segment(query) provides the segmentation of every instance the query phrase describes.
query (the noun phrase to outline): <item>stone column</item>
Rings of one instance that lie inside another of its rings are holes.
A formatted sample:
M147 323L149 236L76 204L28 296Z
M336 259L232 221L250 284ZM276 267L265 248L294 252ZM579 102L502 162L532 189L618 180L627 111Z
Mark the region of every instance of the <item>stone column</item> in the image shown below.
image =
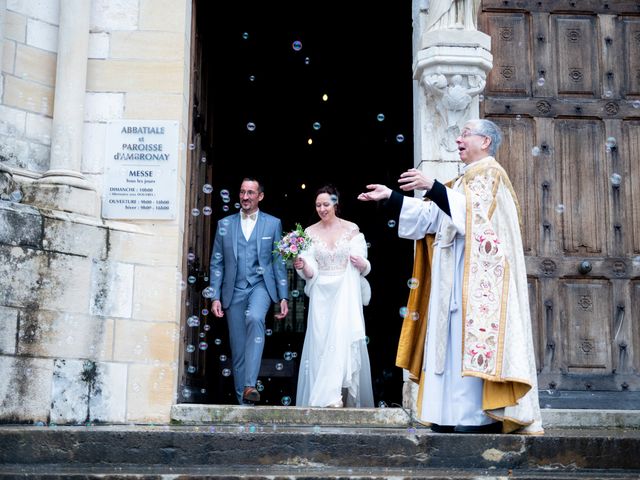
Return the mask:
M479 97L484 89L487 73L491 70L493 58L490 52L490 37L476 29L476 22L481 0L413 0L414 48L413 68L414 80L414 161L415 167L443 182L450 180L459 174L462 166L455 141L466 121L479 117ZM415 411L417 385L409 380L405 371L405 386L403 390L403 405Z
M0 99L4 98L3 97L3 87L4 83L3 78L1 66L3 65L4 37L5 37L5 20L6 4L6 0L0 0Z
M2 72L4 46L5 30L6 0L0 0L0 105L4 103L4 88L4 76ZM5 163L0 163L0 172L5 172L9 175L11 171L3 164ZM0 186L0 194L3 192ZM5 175L4 173L1 175ZM2 182L1 178L0 182Z
M51 141L51 154L49 170L37 181L39 189L50 190L46 193L33 191L34 197L46 197L51 207L95 215L97 207L97 197L95 193L83 194L75 189L94 191L95 187L80 173L83 136L84 104L86 86L91 0L60 0L60 14L54 107ZM33 203L43 205L37 198L33 198ZM74 205L89 201L90 205ZM60 187L51 189L51 185Z

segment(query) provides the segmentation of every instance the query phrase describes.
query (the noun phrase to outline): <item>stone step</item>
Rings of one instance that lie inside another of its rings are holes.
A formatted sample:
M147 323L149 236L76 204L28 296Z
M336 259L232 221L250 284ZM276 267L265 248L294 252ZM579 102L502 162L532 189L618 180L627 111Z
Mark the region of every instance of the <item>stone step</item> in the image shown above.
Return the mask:
M316 424L323 425L361 427L394 427L401 428L420 425L410 412L402 408L343 408L339 409L321 408L257 406L251 408L232 405L177 404L172 407L171 418L174 423L185 425L224 424L244 424L253 423L257 424L296 425L307 426ZM570 409L541 409L544 428L640 428L640 410Z
M640 429L548 429L543 436L479 434L435 434L425 427L375 428L319 425L294 426L263 423L240 424L132 426L52 426L46 427L0 426L0 478L95 478L101 476L118 478L190 478L456 478L640 478Z
M113 468L97 467L93 465L77 466L71 468L54 465L47 466L0 469L0 479L28 478L42 480L88 479L105 478L109 480L130 479L144 480L175 479L185 480L194 479L224 480L249 479L253 480L316 479L332 479L369 480L386 479L465 480L612 480L639 478L637 474L631 474L627 471L584 470L569 472L555 470L543 471L487 469L433 469L361 468L342 469L338 468L274 468L269 466L252 468L240 467L227 468L197 467L140 467L134 466Z

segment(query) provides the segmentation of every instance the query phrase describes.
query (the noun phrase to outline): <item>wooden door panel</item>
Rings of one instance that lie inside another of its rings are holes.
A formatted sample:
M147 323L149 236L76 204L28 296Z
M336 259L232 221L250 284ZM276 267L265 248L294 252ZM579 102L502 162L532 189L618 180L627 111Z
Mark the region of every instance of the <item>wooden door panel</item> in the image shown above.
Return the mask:
M630 328L628 328L630 340L625 339L621 339L621 343L617 346L622 350L624 350L624 354L629 357L627 361L634 374L640 378L640 281L636 280L631 285L631 296L629 322Z
M623 219L622 230L629 238L629 242L631 246L631 253L636 254L640 253L640 121L626 121L623 125L623 156L629 160L621 165L621 170L614 172L621 175L620 195L623 196L622 208L628 213Z
M535 355L537 371L540 372L544 365L544 360L543 356L544 348L543 349L544 327L540 321L541 316L540 313L540 287L538 279L529 277L528 280L528 292L530 307Z
M609 319L611 318L611 285L608 281L569 280L562 283L564 310L564 317L562 321L564 327L563 338L563 344L564 362L569 373L584 373L589 374L611 372L611 351L610 340L611 336Z
M501 164L507 172L514 188L521 208L523 228L523 243L524 249L527 254L535 253L539 235L539 221L536 209L523 209L522 204L538 204L538 190L529 186L537 183L537 169L535 163L535 158L531 161L532 146L535 142L534 137L535 128L532 119L522 118L493 118L503 131L504 139L498 154Z
M599 76L598 63L598 38L596 34L596 17L582 17L558 15L552 16L553 36L556 46L556 78L559 95L569 95L574 94L596 96Z
M558 209L560 214L563 240L563 252L567 254L602 254L605 245L604 228L607 224L604 192L609 191L603 169L602 150L603 127L601 122L585 120L558 120L555 124L554 140L556 160L560 168L558 179L560 190L561 203Z
M504 93L529 95L531 91L531 75L529 59L529 24L525 15L517 13L515 14L488 14L483 17L484 30L491 33L492 41L492 53L494 57L494 66L487 78L487 88L496 93Z
M637 2L613 2L554 0L505 2L501 0L483 0L479 27L491 35L494 64L481 105L481 114L501 125L506 140L496 156L511 177L522 208L524 241L532 319L541 395L550 399L560 390L575 400L592 398L593 391L628 392L620 397L607 395L607 408L624 408L640 398L640 302L640 116L640 20ZM538 155L532 155L532 148L539 147Z
M640 95L640 19L636 18L625 18L622 22L623 26L622 31L622 41L620 47L625 49L624 61L622 66L625 80L625 86L624 91L627 96L632 95Z

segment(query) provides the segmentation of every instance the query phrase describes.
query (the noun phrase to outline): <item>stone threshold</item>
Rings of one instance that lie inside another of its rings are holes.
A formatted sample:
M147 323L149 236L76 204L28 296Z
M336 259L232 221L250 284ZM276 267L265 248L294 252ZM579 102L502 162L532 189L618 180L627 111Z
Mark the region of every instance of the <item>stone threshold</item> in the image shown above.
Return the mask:
M171 420L172 424L191 425L232 425L245 424L268 425L310 426L314 425L371 428L404 428L421 425L410 411L400 408L318 408L296 407L215 405L195 404L174 404L171 410ZM579 409L542 409L542 420L544 428L640 428L640 410L601 410Z

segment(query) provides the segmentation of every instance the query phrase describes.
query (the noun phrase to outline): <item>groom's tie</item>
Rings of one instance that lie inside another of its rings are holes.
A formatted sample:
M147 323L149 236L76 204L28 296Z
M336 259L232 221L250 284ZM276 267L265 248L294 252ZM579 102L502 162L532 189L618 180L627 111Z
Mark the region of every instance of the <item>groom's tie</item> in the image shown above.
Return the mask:
M243 212L241 212L242 214L242 218L243 220L247 219L251 218L250 219L255 221L257 217L257 213L247 214Z

